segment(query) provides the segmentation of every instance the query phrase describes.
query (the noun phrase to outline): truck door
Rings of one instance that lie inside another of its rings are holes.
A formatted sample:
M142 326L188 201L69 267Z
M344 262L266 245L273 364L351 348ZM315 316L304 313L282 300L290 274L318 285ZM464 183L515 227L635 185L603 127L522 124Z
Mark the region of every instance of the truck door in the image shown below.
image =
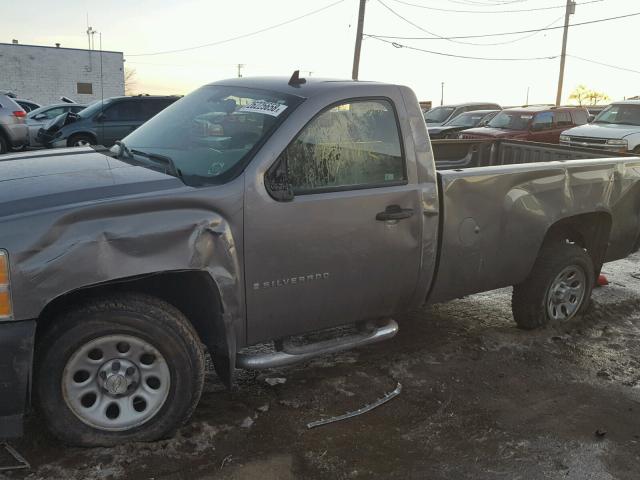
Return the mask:
M248 339L250 343L362 320L387 316L403 308L414 294L419 273L422 214L418 184L409 184L403 145L393 104L387 99L350 100L323 110L310 121L279 156L265 176L265 184L274 185L286 178L294 197L278 201L261 182L247 190L245 198L245 271Z

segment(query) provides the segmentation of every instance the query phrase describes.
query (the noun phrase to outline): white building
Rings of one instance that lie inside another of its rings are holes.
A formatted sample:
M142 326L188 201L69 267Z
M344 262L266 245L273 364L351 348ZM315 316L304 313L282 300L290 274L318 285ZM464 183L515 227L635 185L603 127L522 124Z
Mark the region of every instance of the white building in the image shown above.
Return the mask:
M0 43L0 91L9 91L15 93L18 97L44 105L59 102L61 96L65 96L79 103L88 103L101 98L124 95L124 61L122 52L117 52L41 46L23 45L15 42L10 44Z

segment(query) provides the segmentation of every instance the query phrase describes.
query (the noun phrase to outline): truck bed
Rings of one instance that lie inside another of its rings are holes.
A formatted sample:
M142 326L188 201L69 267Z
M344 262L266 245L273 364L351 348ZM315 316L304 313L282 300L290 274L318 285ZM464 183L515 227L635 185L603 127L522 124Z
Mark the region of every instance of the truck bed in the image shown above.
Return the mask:
M557 161L620 157L630 157L630 154L552 144L511 140L433 140L432 145L437 170L470 168L492 166Z
M509 142L443 141L432 143L439 170L438 177L441 200L441 220L440 258L434 287L428 298L430 303L448 300L469 294L518 284L525 280L533 265L546 231L569 212L579 215L594 211L612 220L606 262L625 257L637 247L636 242L640 233L640 220L635 212L640 194L640 159L626 154L617 155L631 158L613 158L612 153L527 142Z

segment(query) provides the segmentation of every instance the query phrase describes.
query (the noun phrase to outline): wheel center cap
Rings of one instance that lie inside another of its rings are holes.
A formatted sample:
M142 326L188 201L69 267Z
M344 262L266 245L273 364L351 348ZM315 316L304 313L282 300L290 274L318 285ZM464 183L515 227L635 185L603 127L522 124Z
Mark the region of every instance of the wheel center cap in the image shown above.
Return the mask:
M108 392L112 395L119 395L123 394L127 391L128 387L128 382L124 375L118 374L113 374L107 378L104 385Z

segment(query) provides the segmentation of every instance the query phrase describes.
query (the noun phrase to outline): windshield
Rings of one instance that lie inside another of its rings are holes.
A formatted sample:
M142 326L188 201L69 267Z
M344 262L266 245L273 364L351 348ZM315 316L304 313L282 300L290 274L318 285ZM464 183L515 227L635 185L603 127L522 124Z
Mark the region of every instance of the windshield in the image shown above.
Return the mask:
M480 122L488 113L466 112L455 117L444 124L445 126L468 127L473 127L477 126Z
M112 99L106 99L102 101L97 101L93 103L84 109L77 114L82 118L91 118L112 102Z
M263 90L215 85L210 85L199 89L173 104L122 140L130 150L155 155L169 157L185 182L192 185L211 183L223 183L233 177L235 172L242 168L253 152L269 135L281 120L302 101L299 97Z
M640 126L640 105L626 104L613 104L604 109L594 120L593 123L600 123L615 124Z
M456 109L453 107L437 107L430 110L425 114L425 121L428 123L440 123L445 121L451 114Z
M510 130L528 130L531 121L534 115L532 113L522 112L503 111L498 114L487 124L489 127Z

